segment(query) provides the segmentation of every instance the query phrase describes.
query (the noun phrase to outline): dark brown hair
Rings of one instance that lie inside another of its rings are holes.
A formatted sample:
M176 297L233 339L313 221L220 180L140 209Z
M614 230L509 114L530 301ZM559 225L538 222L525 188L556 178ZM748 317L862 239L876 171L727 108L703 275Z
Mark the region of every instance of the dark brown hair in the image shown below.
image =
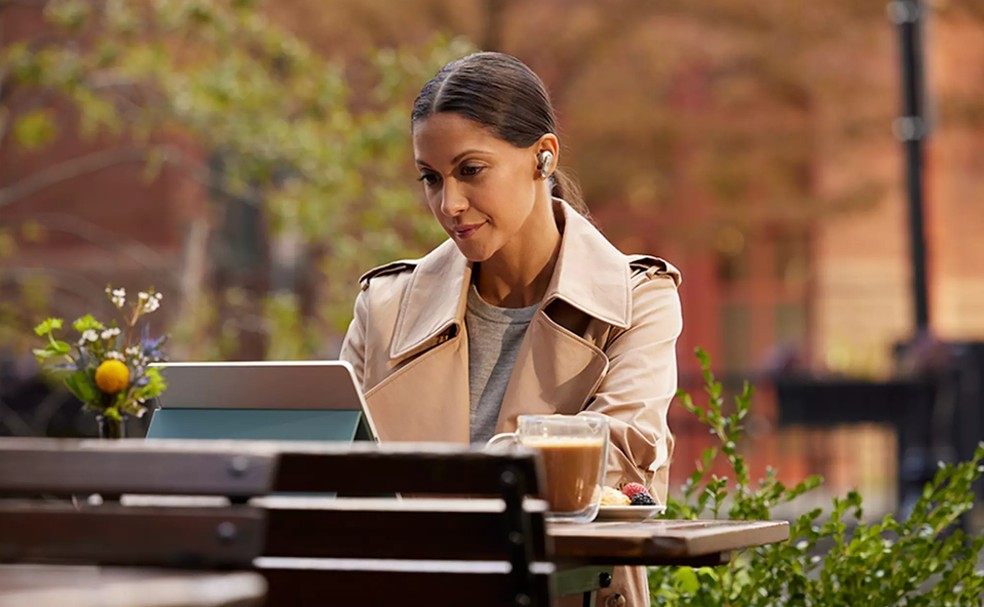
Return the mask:
M520 148L530 147L546 134L556 132L554 111L544 84L534 72L516 57L497 52L482 52L472 54L447 64L422 88L413 105L410 123L415 124L436 113L450 112L474 121L490 129L498 138ZM566 201L577 211L586 216L588 212L577 183L558 168L551 177L551 194Z

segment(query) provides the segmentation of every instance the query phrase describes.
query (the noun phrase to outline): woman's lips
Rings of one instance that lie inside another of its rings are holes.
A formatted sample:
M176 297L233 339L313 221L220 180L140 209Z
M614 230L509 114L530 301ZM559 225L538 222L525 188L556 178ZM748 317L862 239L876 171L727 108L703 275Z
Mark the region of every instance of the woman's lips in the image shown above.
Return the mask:
M459 239L467 239L474 235L481 227L486 224L483 223L469 225L457 226L453 228L454 235Z

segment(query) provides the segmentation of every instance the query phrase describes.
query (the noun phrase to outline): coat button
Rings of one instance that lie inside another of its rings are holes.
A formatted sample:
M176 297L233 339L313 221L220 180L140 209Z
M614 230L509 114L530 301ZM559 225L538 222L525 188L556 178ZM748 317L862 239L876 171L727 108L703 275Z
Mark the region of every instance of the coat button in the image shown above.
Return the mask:
M606 607L625 607L626 603L625 597L621 594L615 593L607 598L606 603Z

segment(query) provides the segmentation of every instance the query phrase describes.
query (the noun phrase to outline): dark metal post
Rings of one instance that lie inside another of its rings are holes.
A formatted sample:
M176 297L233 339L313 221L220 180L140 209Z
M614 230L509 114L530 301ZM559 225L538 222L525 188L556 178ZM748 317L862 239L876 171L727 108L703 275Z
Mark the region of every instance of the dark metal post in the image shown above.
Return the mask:
M898 27L903 107L903 115L895 121L893 130L904 146L906 163L906 183L912 277L912 291L915 334L910 345L917 345L920 335L927 335L929 328L929 312L925 229L924 222L924 183L923 179L924 143L929 131L927 115L922 51L923 27L926 11L923 0L893 0L888 5L889 16ZM904 519L908 517L925 484L931 480L935 469L932 463L932 441L924 431L932 415L932 404L926 399L913 397L903 410L902 419L896 420L899 443L899 512Z
M924 105L924 90L922 56L922 26L926 8L921 0L894 0L888 4L889 15L899 30L903 102L903 115L895 121L894 132L904 145L906 161L906 174L915 330L920 334L929 328L929 311L927 278L926 245L923 200L924 196L923 173L924 150L923 143L928 133L928 122Z

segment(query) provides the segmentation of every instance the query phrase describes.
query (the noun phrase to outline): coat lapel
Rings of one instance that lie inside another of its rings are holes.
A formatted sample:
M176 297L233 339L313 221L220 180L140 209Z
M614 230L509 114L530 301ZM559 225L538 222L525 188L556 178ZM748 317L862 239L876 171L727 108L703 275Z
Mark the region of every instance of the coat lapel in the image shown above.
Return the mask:
M608 371L608 359L600 348L600 334L606 334L609 327L627 328L631 322L631 287L629 267L623 255L600 234L591 223L563 201L555 200L555 214L563 235L557 263L540 309L528 329L516 361L500 410L496 432L514 431L519 414L575 414L585 406Z
M602 351L592 344L574 335L555 323L541 310L530 324L523 342L505 393L496 426L496 433L515 431L518 416L522 414L575 414L580 410L594 392L608 368L608 360Z
M396 361L409 357L434 345L442 334L452 327L457 327L456 333L461 335L468 287L471 279L471 265L450 239L419 261L401 303L389 352L390 358Z
M367 403L371 409L381 441L448 442L468 444L470 440L470 419L467 352L467 339L463 336L448 340L426 351L407 363L366 393Z
M465 298L471 278L471 266L450 239L420 260L403 295L388 350L389 365L394 371L366 393L367 403L372 409L380 439L384 441L452 442L468 444L470 435L467 341L463 328Z
M598 230L584 217L572 209L567 203L557 200L555 204L555 215L563 235L557 263L552 277L544 296L544 306L548 308L553 301L560 300L579 310L590 317L619 328L627 329L631 322L631 292L630 269L624 255L604 238Z

